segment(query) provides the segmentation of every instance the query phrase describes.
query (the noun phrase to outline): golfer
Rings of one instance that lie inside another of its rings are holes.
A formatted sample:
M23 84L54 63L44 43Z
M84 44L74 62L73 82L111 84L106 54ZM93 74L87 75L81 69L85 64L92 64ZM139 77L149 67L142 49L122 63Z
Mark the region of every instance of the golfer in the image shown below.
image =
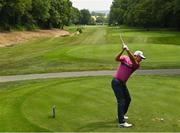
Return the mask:
M142 51L136 51L133 55L130 51L126 44L123 44L123 48L121 52L116 56L116 61L120 62L120 63L115 74L111 85L117 100L118 112L118 119L119 123L118 126L121 127L127 127L127 128L132 126L133 125L128 123L124 120L128 119L128 117L124 115L127 113L129 105L131 101L131 99L126 83L132 73L140 67L140 63L142 60L143 59L147 58L144 56ZM124 55L122 55L124 51L127 51L128 56Z

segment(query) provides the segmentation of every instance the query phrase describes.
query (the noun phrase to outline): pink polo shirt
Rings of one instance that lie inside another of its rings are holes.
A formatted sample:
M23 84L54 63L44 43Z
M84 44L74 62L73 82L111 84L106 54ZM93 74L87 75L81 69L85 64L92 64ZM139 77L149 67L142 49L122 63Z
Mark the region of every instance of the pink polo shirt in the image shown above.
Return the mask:
M138 64L133 64L129 57L125 55L124 55L120 57L120 62L121 62L118 66L117 70L114 76L114 78L121 80L125 82L126 82L133 72L139 68L140 66L139 62Z

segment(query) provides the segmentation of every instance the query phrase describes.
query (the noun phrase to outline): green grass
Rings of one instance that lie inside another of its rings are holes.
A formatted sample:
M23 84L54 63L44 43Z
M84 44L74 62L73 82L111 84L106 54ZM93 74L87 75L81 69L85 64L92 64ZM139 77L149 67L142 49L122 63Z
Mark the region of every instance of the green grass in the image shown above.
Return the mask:
M147 58L142 64L142 69L170 68L180 68L180 59L179 61L180 53L180 33L178 32L159 29L157 30L148 31L141 29L128 28L106 27L91 26L82 28L84 33L76 36L66 37L62 37L54 38L56 37L43 38L32 40L28 42L11 47L0 48L0 75L10 75L19 74L40 73L53 72L70 71L93 70L114 69L116 68L117 64L114 60L115 55L118 53L121 48L119 36L119 33L123 33L123 36L126 42L128 42L130 49L134 51L138 49L143 50ZM69 27L70 32L75 31L76 27Z
M168 132L180 131L180 118L179 114L180 110L179 106L180 98L179 75L175 76L134 76L129 80L128 85L132 98L132 102L128 112L129 122L134 124L134 128L127 129L117 128L116 113L116 101L110 83L112 78L108 76L102 77L86 77L82 78L54 79L38 80L4 83L0 83L0 131L30 131L34 132L41 131L73 131L83 132L87 131L94 132L114 131L123 132L127 132L131 131L136 132L141 131L156 132L160 131L163 132L167 131ZM51 109L53 105L56 105L57 115L54 120L51 116ZM165 120L161 122L160 117Z

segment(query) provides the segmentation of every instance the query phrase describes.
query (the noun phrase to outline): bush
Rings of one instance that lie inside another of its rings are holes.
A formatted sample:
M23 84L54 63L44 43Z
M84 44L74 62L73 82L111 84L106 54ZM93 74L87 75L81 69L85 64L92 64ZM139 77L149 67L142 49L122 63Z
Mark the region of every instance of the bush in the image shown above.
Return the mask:
M0 26L0 31L11 31L11 26L8 24L2 24L4 25Z
M82 28L77 28L76 32L77 30L79 33L83 33Z
M39 28L37 25L33 24L27 24L25 25L26 29L26 30L31 31L35 30Z

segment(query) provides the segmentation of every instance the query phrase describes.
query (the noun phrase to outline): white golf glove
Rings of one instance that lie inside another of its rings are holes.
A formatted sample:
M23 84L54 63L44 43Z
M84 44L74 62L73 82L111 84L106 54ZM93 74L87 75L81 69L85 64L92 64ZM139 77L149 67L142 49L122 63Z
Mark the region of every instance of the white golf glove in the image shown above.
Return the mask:
M123 44L123 49L129 50L128 46L125 44Z

